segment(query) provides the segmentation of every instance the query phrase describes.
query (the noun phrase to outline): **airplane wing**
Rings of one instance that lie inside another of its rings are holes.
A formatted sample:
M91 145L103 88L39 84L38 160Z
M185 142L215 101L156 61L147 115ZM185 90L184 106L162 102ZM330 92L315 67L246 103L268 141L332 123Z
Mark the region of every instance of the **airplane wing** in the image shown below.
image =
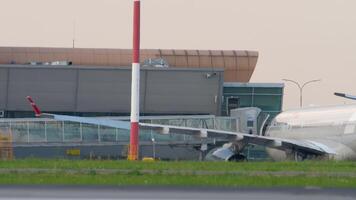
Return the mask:
M96 125L109 127L114 128L122 129L126 130L130 130L130 122L124 121L113 120L107 119L94 118L86 117L79 117L63 115L59 115L53 114L44 113L40 115L42 116L40 117L44 117L53 119L61 121L67 121L83 123Z
M352 95L350 95L343 93L336 93L338 92L334 93L334 95L345 98L349 99L356 100L356 96Z
M121 129L130 130L130 123L125 121L121 121L106 119L93 118L85 117L81 117L62 115L52 114L46 113L42 113L41 111L33 100L32 97L28 96L27 95L27 99L30 103L31 107L32 107L36 117L42 117L49 118L62 121L69 121L97 125L104 126Z
M240 141L244 144L254 144L286 151L287 150L291 150L300 151L317 155L330 154L335 154L335 152L323 145L315 142L304 140L295 140L276 138L262 136L252 135L242 133L208 129L184 127L172 126L156 124L139 123L140 129L149 130L153 130L161 134L177 134L188 135L193 136L198 138L221 139L232 142ZM125 121L119 121L115 120L94 118L82 117L78 117L62 115L46 114L42 114L41 116L63 121L69 121L90 124L103 126L121 129L130 130L130 123Z
M335 154L335 151L322 144L315 142L307 140L296 140L279 138L275 138L263 136L245 134L243 133L224 131L209 129L192 128L162 125L152 124L148 124L140 123L140 127L144 129L152 129L162 134L182 134L194 136L194 137L207 138L226 139L232 142L240 141L244 144L254 144L286 151L287 150L292 150L317 155L331 154Z
M279 138L275 138L263 136L252 135L241 133L210 129L193 128L185 127L174 126L155 124L139 123L141 129L153 130L161 134L181 134L188 135L200 138L221 139L232 142L240 142L244 144L254 144L268 147L283 150L290 150L312 154L317 155L332 154L336 153L324 145L316 142L305 140L295 140ZM40 109L35 104L31 97L27 97L35 113L36 117L45 117L65 121L69 121L103 126L122 129L130 130L130 123L125 121L119 121L115 120L72 116L51 114L41 113Z

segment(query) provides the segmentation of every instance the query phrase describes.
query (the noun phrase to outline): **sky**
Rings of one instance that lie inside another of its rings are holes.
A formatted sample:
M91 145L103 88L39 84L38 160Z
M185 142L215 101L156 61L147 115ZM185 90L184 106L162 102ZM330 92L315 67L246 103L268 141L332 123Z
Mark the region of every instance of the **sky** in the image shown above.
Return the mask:
M142 29L141 48L168 49L243 50L253 50L258 51L260 56L254 73L250 82L283 82L282 79L292 79L301 83L315 79L323 79L305 87L303 91L305 106L348 104L353 101L333 96L335 91L356 94L356 81L355 77L356 67L356 0L215 0L142 0ZM132 0L0 0L1 5L0 20L0 46L72 47L72 38L75 37L76 47L87 48L132 48ZM284 101L284 109L299 108L299 89L294 85L286 82Z

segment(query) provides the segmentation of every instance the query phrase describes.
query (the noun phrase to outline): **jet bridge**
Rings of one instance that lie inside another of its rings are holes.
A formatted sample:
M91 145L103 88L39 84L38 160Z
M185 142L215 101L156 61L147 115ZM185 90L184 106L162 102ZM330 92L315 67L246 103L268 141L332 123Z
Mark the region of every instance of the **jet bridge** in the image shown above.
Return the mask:
M270 115L266 113L262 112L263 111L259 108L255 107L248 107L244 108L240 108L231 110L230 116L236 119L238 124L237 123L237 127L239 127L238 131L240 132L249 134L254 135L264 135L265 133L265 129L267 125L267 121L270 120Z
M121 129L83 123L65 121L43 118L24 118L20 119L0 119L0 127L11 129L14 152L14 157L19 158L29 157L29 156L50 158L57 157L73 158L77 159L82 158L111 158L124 159L127 154L127 145L129 141L130 134L128 130ZM165 135L160 134L152 130L141 130L140 135L140 157L154 157L166 160L197 160L200 156L202 143L211 146L224 141L220 141L197 138L186 135L175 135L171 134ZM238 131L236 119L228 117L216 117L212 115L197 116L150 116L142 117L142 122L147 123L209 129L214 129L228 131ZM129 117L111 117L112 120L129 120ZM101 118L92 118L96 120Z

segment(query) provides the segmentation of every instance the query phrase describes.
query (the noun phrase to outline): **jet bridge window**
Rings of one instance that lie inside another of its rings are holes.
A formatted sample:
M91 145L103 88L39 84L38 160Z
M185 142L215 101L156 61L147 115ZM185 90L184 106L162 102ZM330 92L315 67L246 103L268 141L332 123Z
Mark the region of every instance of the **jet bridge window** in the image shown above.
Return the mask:
M247 120L247 127L254 127L254 121L252 120Z
M230 111L234 109L236 109L240 107L240 101L238 97L227 97L226 100L226 114L229 115L230 115Z

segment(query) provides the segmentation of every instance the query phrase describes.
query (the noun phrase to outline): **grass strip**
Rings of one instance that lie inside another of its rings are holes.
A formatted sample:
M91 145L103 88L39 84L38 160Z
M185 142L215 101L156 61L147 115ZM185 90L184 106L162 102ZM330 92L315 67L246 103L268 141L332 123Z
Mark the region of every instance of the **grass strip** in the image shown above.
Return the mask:
M317 172L295 171L208 171L176 170L133 170L125 169L127 170L119 169L48 169L40 168L42 169L30 168L24 169L0 169L0 174L56 174L60 173L71 174L90 174L107 175L116 174L127 175L131 174L154 175L179 175L183 176L196 175L204 176L219 175L249 176L277 176L294 177L298 176L319 177L327 176L328 177L349 177L356 178L356 173L350 172Z
M239 163L217 162L139 162L117 161L111 161L65 160L53 160L27 159L26 160L0 161L0 184L12 184L31 185L35 184L46 185L134 185L167 186L208 186L231 187L344 187L356 187L356 162L342 161L343 162L329 161L283 162L247 162Z
M198 175L183 176L179 175L150 175L135 173L137 174L129 174L125 175L121 174L105 175L99 175L94 173L90 174L68 174L64 173L50 174L0 174L0 184L43 185L94 185L127 186L131 185L150 186L208 186L231 187L312 187L337 188L346 187L356 187L356 178L340 177L316 177L298 176L294 177L274 176L230 176L225 175L221 176L211 175L206 176Z
M140 162L118 161L102 161L96 160L92 161L86 160L51 160L29 159L24 160L4 161L0 161L0 168L9 169L34 168L55 169L119 169L142 170L190 170L194 171L198 170L203 171L283 171L296 171L319 172L356 172L356 162L346 161L316 161L294 162L243 162L239 163L229 162L188 162L184 161L170 162Z

